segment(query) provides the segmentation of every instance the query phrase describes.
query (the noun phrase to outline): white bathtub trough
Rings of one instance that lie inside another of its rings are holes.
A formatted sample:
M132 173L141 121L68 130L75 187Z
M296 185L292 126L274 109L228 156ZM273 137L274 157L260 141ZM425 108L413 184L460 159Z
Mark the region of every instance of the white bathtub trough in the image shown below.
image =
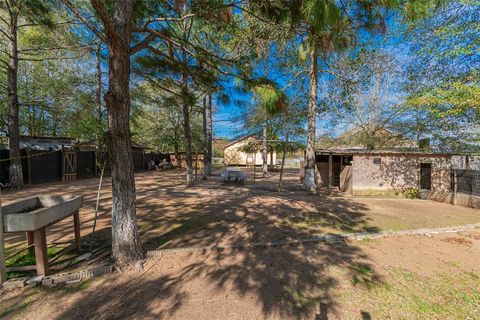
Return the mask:
M41 195L19 201L13 203L2 207L4 219L4 231L7 232L33 231L52 224L72 214L82 206L83 200L82 196L69 195L59 196L43 196Z

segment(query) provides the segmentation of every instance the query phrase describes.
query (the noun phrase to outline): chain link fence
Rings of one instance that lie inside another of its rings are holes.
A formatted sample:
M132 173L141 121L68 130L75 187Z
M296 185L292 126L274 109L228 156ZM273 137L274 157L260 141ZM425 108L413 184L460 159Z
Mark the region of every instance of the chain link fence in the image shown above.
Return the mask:
M462 193L470 195L480 196L480 170L453 169L452 172L452 184L451 186L452 192Z

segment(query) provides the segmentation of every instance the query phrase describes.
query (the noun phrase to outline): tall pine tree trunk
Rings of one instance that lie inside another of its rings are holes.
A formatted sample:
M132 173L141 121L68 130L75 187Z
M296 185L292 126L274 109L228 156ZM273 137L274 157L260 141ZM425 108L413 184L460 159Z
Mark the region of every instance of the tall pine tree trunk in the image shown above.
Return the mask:
M213 95L209 94L208 99L208 106L207 127L207 133L208 137L207 142L207 159L206 161L208 165L208 175L211 175L212 173L213 150L213 111L212 96Z
M192 147L191 127L190 122L190 115L189 106L187 101L187 97L183 97L182 101L183 107L184 137L185 141L186 163L186 184L191 185L194 180L193 170ZM184 95L188 94L188 74L185 70L182 73L182 94ZM186 61L186 53L183 49L183 61L187 62Z
M263 111L265 112L262 132L262 177L264 178L268 176L268 151L267 145L268 123L268 112L265 107ZM265 62L264 75L267 79L268 78L268 74L269 66L268 64L269 50L267 46L265 54Z
M95 93L96 97L97 111L98 122L99 126L101 126L102 118L102 107L101 94L102 90L101 59L101 45L100 42L97 46L95 54L96 54L96 89Z
M211 176L212 164L212 144L213 140L212 133L212 97L210 94L204 97L203 125L205 146L204 151L203 165L204 165L203 175L203 179L207 179L210 174Z
M186 182L187 186L192 184L194 180L193 168L192 149L192 139L191 134L190 115L189 104L187 94L188 96L188 79L189 75L187 70L188 60L186 49L182 48L182 61L184 64L182 74L182 95L184 126L185 152L186 152ZM190 28L189 21L186 20L182 22L183 32L183 37L186 43L188 41L189 30ZM187 14L187 2L183 2L183 14ZM198 165L197 160L195 165Z
M304 184L308 192L316 192L315 175L315 143L316 121L317 86L317 59L318 51L316 44L314 44L310 56L311 60L310 77L309 102L308 103L308 118L307 141L306 155L304 165L305 171L304 180Z
M139 237L136 214L136 197L133 160L131 151L130 114L129 80L130 76L130 50L131 24L134 1L119 1L114 3L112 22L114 28L108 36L110 53L109 60L109 88L105 98L106 105L108 112L108 123L111 141L112 162L111 166L112 186L112 252L115 263L119 265L126 265L131 264L144 258L144 251Z
M18 75L18 52L17 43L18 39L17 35L18 19L16 12L10 12L8 31L9 36L7 48L8 55L7 78L7 86L8 96L7 100L8 106L8 129L9 135L10 165L9 171L10 173L10 184L12 188L18 189L23 188L23 177L21 160L20 155L20 139L19 116L19 104L17 87Z

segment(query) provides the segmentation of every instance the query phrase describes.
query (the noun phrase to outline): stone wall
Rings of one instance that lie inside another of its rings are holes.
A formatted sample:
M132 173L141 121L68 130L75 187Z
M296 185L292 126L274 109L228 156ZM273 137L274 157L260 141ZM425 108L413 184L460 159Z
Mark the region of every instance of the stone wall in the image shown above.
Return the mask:
M432 190L439 191L450 191L451 181L451 156L437 155L430 156L410 154L360 154L353 156L353 190L355 194L365 191L385 191L400 190L410 188L420 188L420 163L432 163Z
M452 158L452 165L453 169L463 169L476 170L480 170L480 156L476 155L453 155Z

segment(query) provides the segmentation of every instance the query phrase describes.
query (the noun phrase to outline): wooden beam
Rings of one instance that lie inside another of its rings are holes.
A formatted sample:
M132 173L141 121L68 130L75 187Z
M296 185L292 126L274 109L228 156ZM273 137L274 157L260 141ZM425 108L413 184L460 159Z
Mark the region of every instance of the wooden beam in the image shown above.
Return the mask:
M36 265L37 275L49 275L48 259L46 237L45 227L44 227L37 230L33 231L34 237L35 249L35 253Z
M36 266L34 265L30 265L32 266L22 266L10 267L6 267L6 271L11 272L25 271L29 271L36 270Z

